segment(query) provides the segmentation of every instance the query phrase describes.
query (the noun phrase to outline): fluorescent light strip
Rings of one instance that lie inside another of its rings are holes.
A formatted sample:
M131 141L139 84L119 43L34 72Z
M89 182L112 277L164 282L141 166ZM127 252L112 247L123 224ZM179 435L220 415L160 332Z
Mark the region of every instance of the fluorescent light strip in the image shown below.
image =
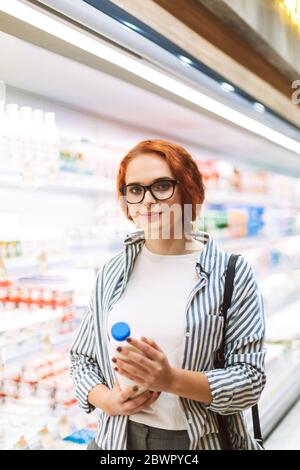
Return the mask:
M205 95L189 86L154 69L149 66L139 63L139 61L124 54L69 26L17 0L0 0L0 10L12 16L75 46L87 52L116 65L186 100L234 124L260 136L290 151L300 154L300 143L269 127L257 122L253 119Z

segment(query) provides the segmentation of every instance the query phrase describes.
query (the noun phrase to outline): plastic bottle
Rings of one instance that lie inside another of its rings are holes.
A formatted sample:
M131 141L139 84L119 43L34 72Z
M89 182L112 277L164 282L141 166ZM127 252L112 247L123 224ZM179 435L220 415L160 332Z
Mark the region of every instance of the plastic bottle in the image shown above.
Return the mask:
M126 356L116 350L118 346L136 351L138 349L130 345L126 342L126 338L131 334L129 325L125 322L117 322L112 326L111 331L111 340L112 354L120 358L126 360ZM136 393L133 394L131 398L135 397L141 394L147 390L147 388L135 383L135 382L128 378L122 375L115 371L116 376L122 390L130 386L134 387L133 386L137 385L139 387Z

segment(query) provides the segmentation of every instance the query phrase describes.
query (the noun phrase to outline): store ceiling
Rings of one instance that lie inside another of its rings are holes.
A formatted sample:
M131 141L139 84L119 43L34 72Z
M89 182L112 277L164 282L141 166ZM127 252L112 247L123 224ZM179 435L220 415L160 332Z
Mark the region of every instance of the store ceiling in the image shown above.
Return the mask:
M4 33L0 33L0 78L10 86L38 94L111 120L129 124L151 138L157 137L168 138L199 150L198 155L207 158L220 157L233 159L237 162L248 162L290 174L300 175L300 157L271 143L248 132L203 113L194 110L97 70L26 42Z

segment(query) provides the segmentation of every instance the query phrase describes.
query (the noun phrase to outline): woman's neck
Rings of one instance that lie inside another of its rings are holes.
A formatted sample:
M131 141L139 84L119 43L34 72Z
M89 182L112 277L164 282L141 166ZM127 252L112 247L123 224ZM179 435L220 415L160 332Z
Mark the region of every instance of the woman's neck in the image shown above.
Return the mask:
M178 255L190 253L195 252L202 251L204 247L204 244L197 240L185 236L180 239L156 239L146 238L145 242L145 246L151 251L158 254L163 254Z

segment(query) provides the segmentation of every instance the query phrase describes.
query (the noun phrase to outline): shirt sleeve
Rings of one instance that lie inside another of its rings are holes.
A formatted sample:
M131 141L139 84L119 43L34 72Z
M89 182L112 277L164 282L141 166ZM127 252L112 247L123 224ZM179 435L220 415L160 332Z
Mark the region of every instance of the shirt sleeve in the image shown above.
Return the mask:
M106 384L98 364L96 355L95 334L93 317L95 313L96 297L99 286L99 279L101 279L100 270L96 277L96 281L92 293L89 304L84 314L74 341L70 349L70 360L71 364L70 371L71 376L75 385L76 399L83 410L87 413L91 412L96 408L88 402L88 394L93 387L98 384Z
M258 401L266 383L265 362L266 349L265 344L265 324L263 299L258 287L256 279L251 267L244 257L239 256L237 263L233 290L232 303L227 312L227 319L225 329L225 368L203 371L209 382L212 400L209 404L203 404L206 408L223 415L236 413L247 409L255 405Z

